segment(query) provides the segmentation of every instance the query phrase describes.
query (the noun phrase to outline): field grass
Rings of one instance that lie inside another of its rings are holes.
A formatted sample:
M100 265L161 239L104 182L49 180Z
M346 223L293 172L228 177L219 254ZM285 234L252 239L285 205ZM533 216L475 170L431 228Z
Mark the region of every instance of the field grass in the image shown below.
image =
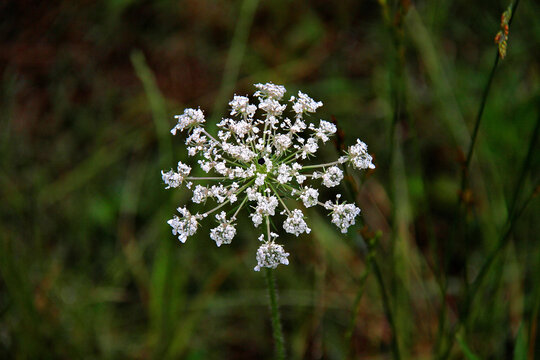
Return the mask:
M292 262L275 270L287 359L540 359L540 216L540 138L540 3L522 0L513 13L506 57L500 60L493 40L510 1L420 1L396 0L291 2L282 0L268 1L63 1L53 3L13 1L1 4L0 43L0 359L271 359L275 355L264 273L253 272L258 233L247 218L239 219L238 235L230 246L217 248L205 228L183 245L176 240L166 222L178 206L189 202L190 192L165 190L159 173L179 160L189 163L182 139L169 135L174 119L186 107L202 107L212 128L226 112L231 95L253 93L253 83L273 81L294 93L300 90L325 103L316 116L338 122L343 144L351 145L358 136L367 143L377 168L366 173L350 172L342 192L362 209L361 223L342 236L322 211L307 210L311 235L281 237ZM319 154L323 160L335 160L340 142Z

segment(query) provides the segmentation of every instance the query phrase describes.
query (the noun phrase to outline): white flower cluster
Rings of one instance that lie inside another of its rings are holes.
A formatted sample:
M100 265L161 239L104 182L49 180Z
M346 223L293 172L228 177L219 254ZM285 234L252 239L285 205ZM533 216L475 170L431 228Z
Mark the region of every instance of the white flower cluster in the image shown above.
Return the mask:
M281 102L287 90L282 86L270 83L254 85L258 90L253 94L258 103L253 105L248 97L235 95L230 104L230 117L219 122L217 136L213 136L204 129L205 118L201 109L186 109L183 114L175 116L177 123L170 133L187 132L186 144L189 157L199 155L197 163L208 176L198 177L190 176L192 168L179 161L176 171L162 171L162 177L167 189L183 186L192 191L192 201L197 204L215 203L213 208L203 213L192 214L185 208L178 208L179 216L175 215L168 223L182 243L196 232L200 221L218 210L223 209L215 216L218 226L210 230L210 237L219 246L231 243L236 233L236 219L241 209L246 208L255 227L266 224L266 234L258 238L263 242L257 251L255 272L264 267L274 269L280 264L288 264L288 254L275 240L278 235L270 231L272 221L276 216L276 209L281 208L279 214L284 216L283 229L288 233L298 235L311 232L301 209L290 209L286 199L299 200L306 208L318 205L329 211L333 223L345 234L361 211L353 204L325 202L319 202L319 191L315 188L318 182L329 189L339 185L344 177L342 167L350 164L354 169L373 169L372 157L367 151L367 145L359 140L334 162L322 164L303 164L304 160L311 158L316 154L321 143L326 143L337 130L335 125L322 119L316 124L305 119L323 105L301 92L288 100L292 103L290 117L286 116L287 104ZM228 205L230 209L226 211L222 208Z
M274 242L273 239L275 236L277 239L277 234L273 233L270 233L271 240L264 242L258 249L256 255L257 264L254 268L255 271L259 271L263 267L274 269L280 264L288 265L289 263L287 257L290 255L284 251L283 246ZM264 234L259 237L259 241L264 241Z

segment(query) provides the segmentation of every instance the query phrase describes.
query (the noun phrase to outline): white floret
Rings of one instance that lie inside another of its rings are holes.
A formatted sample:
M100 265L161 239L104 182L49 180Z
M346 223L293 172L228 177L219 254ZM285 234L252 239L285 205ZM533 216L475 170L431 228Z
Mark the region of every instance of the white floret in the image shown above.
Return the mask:
M278 154L282 153L288 149L289 149L292 144L292 141L289 135L285 134L281 134L277 136L276 136L274 140L274 146Z
M184 110L184 113L181 115L176 115L175 118L179 122L171 130L172 135L176 135L177 130L183 131L184 129L188 128L188 129L197 127L205 122L204 113L199 109L188 109L190 108Z
M337 166L333 166L329 168L322 174L322 184L329 188L332 187L339 185L344 176L343 175L343 171L339 168Z
M317 142L316 138L310 137L302 148L301 157L302 159L306 159L309 155L312 155L316 153L319 147L317 143Z
M168 224L172 227L172 231L173 235L178 235L178 240L185 244L188 236L192 236L196 232L198 225L198 219L201 217L197 215L193 215L185 208L179 208L177 209L181 216L174 215L172 219L168 220Z
M191 167L179 161L177 167L177 173L172 170L165 172L161 171L163 181L164 181L167 186L166 189L179 187L184 180L189 175L191 171Z
M280 85L276 85L270 82L271 83L261 84L256 84L254 85L258 90L254 95L261 98L266 98L264 97L272 98L276 100L281 100L284 95L286 91L285 87Z
M335 204L328 201L324 204L327 209L331 210L332 222L333 223L340 228L342 233L346 233L349 227L355 224L355 217L359 214L361 210L353 204L348 204L344 203L340 204Z
M282 184L287 184L292 178L292 168L286 164L282 164L278 167L277 172L278 176L277 177L277 181Z
M315 189L314 188L306 187L301 192L299 197L307 208L317 205L318 201L319 192Z
M183 177L179 174L175 172L171 170L167 172L161 171L163 182L167 185L166 189L172 188L176 188L180 186L183 180Z
M293 96L290 99L291 102L293 102L293 109L297 116L301 118L304 113L311 113L315 112L315 111L324 104L321 101L317 102L315 101L307 95L299 91L297 98Z
M307 225L304 219L304 216L301 210L295 208L283 224L283 229L287 232L298 236L304 232L310 234L311 230Z
M257 204L255 207L255 211L250 215L255 226L258 227L262 223L263 217L268 216L275 216L275 210L278 205L278 199L274 196L264 196L260 193L256 193Z
M231 110L230 115L233 116L237 114L244 115L251 118L255 114L257 107L254 105L249 104L249 98L243 96L239 96L235 95L233 99L228 105L231 106Z
M274 269L281 264L288 265L289 263L288 259L289 253L285 252L282 246L271 241L272 242L263 243L258 249L256 255L257 264L254 268L255 271L260 271L264 267Z
M276 118L280 116L286 108L286 105L282 105L276 100L272 98L268 98L261 100L261 101L258 107L265 112L270 116L272 117L270 125L274 126L277 122Z
M197 184L193 192L192 201L195 203L199 204L205 202L208 197L210 193L208 188L204 186L198 185Z
M354 145L349 147L348 152L349 159L354 169L374 169L375 165L372 162L372 156L368 153L368 149L366 144L357 138L357 143Z
M231 244L232 240L236 234L236 230L235 225L226 220L226 215L224 211L220 212L222 213L216 215L216 219L221 224L212 229L210 233L210 238L215 241L217 246L219 247L224 244Z
M337 127L333 124L329 122L324 120L320 120L320 124L319 127L315 128L313 124L310 124L310 129L314 131L315 131L315 137L320 140L324 143L329 140L329 137L336 133L337 129Z

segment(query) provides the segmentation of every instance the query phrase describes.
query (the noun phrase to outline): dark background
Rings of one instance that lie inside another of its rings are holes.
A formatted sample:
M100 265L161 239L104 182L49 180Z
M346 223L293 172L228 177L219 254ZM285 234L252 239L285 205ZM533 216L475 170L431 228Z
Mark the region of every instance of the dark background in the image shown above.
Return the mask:
M254 83L270 81L287 86L289 96L300 90L325 103L316 116L337 121L349 146L358 137L368 144L378 169L354 176L360 189L351 194L362 209L362 223L343 237L322 211L307 211L312 235L282 237L292 263L276 270L288 356L295 359L391 359L394 333L403 359L430 359L444 351L447 338L455 339L449 358L506 359L539 352L538 317L540 291L539 203L533 192L538 183L539 147L529 145L540 113L540 3L522 0L511 24L507 58L499 62L485 108L465 191L460 191L460 175L475 120L496 53L493 40L508 1L253 1L137 1L17 1L0 3L0 358L92 358L271 359L273 349L264 278L253 270L258 233L247 221L239 224L239 233L231 246L217 248L204 227L185 244L179 244L166 223L178 206L189 202L189 194L181 190L165 191L159 171L187 158L181 137L169 135L175 116L186 107L202 107L213 125L222 117L233 94L252 94ZM386 314L379 282L358 239L379 231L381 235L373 250L388 297L386 305L393 315L394 332ZM470 287L491 253L496 255L469 310L463 311ZM320 153L321 162L335 160L337 150L331 144ZM457 323L462 324L455 337L448 335ZM521 216L511 217L514 200ZM354 302L359 292L362 296L356 314ZM352 318L352 337L345 337ZM464 205L458 210L459 193Z

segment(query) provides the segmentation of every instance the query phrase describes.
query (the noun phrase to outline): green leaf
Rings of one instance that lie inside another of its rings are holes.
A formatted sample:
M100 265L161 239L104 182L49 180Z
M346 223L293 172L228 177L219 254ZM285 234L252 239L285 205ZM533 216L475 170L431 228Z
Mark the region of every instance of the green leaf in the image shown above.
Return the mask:
M480 358L474 354L470 348L468 346L464 339L459 336L457 336L456 339L462 350L465 356L468 360L480 360Z
M516 360L527 360L527 341L526 337L525 332L523 329L523 323L521 323L516 337L514 352L514 356L513 359Z

